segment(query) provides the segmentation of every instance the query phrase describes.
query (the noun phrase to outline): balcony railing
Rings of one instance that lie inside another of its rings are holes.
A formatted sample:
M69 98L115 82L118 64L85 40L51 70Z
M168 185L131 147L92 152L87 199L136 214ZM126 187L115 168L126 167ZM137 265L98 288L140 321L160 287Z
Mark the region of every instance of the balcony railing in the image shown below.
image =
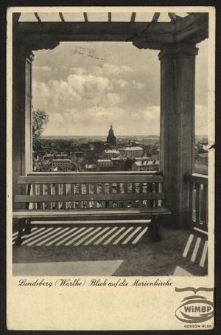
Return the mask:
M193 226L202 230L207 231L208 229L208 178L209 177L200 175L194 174L190 175L186 175L185 178L189 185L189 208L192 227Z

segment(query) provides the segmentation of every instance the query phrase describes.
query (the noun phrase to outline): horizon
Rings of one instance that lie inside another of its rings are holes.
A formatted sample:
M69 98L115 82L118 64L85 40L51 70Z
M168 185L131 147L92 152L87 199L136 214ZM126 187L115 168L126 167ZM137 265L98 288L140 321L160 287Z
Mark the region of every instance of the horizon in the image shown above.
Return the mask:
M79 137L81 138L98 137L107 137L107 135L46 135L42 135L41 138L58 137L62 138L65 137L71 137L75 138ZM121 135L115 136L119 138L124 137L144 137L142 138L160 137L160 135L144 135L140 134L142 135ZM208 135L206 134L195 134L195 137L204 137L208 138Z

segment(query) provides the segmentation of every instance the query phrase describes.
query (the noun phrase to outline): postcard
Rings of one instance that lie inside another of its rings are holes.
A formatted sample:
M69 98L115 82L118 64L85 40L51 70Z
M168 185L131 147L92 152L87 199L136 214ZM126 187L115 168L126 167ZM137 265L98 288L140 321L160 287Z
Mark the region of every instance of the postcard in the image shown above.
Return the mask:
M150 7L105 7L9 7L7 15L7 329L12 330L209 330L214 329L214 217L215 69L215 9L211 7Z

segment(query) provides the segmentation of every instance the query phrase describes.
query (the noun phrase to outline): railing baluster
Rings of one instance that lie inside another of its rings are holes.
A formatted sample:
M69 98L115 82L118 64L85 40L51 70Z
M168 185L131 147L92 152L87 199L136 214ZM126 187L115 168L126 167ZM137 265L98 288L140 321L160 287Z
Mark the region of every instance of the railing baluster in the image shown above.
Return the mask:
M207 204L208 198L208 187L207 185L203 185L202 196L202 204L201 219L202 223L205 227L207 226L208 218L208 208Z
M195 184L196 194L195 202L196 218L196 223L199 224L200 224L200 184Z
M64 194L64 184L59 184L59 194ZM59 209L62 209L64 206L64 202L59 202Z
M151 192L154 193L155 191L155 183L151 183ZM154 200L150 200L151 207L155 207L155 201Z
M189 183L189 219L191 220L191 224L193 224L194 220L194 214L195 216L194 211L195 210L194 203L194 185L193 183Z
M82 184L78 184L78 194L82 194ZM84 203L85 202L81 201L80 202L79 208L83 209L84 207Z
M39 184L39 194L41 195L45 194L44 193L43 185L44 186L43 184ZM38 204L38 208L41 209L45 208L44 207L44 203L43 202L39 202Z
M74 194L79 194L79 185L80 184L76 183L74 185ZM79 208L81 207L81 203L79 201L75 201L74 203L74 207L78 209Z
M66 184L66 195L70 195L71 193L71 184ZM72 207L71 204L70 200L69 202L66 202L66 208L69 209Z
M33 189L35 185L31 184L28 184L27 189L26 195L27 194L33 195ZM34 204L35 203L28 203L27 205L26 203L26 208L31 209L35 209Z
M54 187L54 191L55 193L53 194L58 195L59 193L59 184L55 184ZM57 209L59 209L59 204L56 200L54 207Z
M120 182L116 183L116 193L118 194L122 193L120 191L120 183L118 183ZM117 207L122 207L122 202L120 201L118 201Z
M152 192L152 184L149 182L147 182L147 187L146 185L147 193L148 193ZM147 200L147 207L150 207L148 208L152 207L152 201L151 200Z
M96 182L94 185L94 194L97 194L98 192L98 185ZM98 201L96 201L98 200L94 201L94 208L98 208Z
M127 194L128 192L128 183L126 182L124 182L124 193ZM127 208L128 206L128 201L124 201L124 207Z
M88 183L86 184L85 185L85 194L89 195L89 183ZM86 208L89 208L89 201L86 201Z
M47 184L43 184L43 195L47 195ZM43 202L43 209L47 209L48 207L47 202Z
M51 195L51 184L47 184L47 194L50 195ZM48 209L52 209L52 203L51 202L47 202L47 207Z
M113 184L111 183L109 183L109 194L112 194L113 192ZM113 201L109 201L109 207L112 208L113 206Z
M100 185L101 193L101 194L105 194L105 183L100 183L101 187ZM105 201L101 201L101 208L105 208L106 206Z
M191 222L194 227L197 227L206 231L208 230L208 177L206 176L198 175L192 174L194 175L187 175L186 174L185 179L189 184L189 209Z
M74 195L75 193L75 184L72 183L71 186L71 195ZM72 209L75 208L75 203L73 200L71 203L71 207Z
M36 195L37 194L36 189L37 189L37 185L35 184L33 184L32 191L32 195ZM36 201L34 204L33 202L33 208L38 209L38 206Z
M163 187L162 183L159 182L158 185L158 191L159 193L163 193ZM162 200L158 200L157 202L157 206L160 207L162 206Z

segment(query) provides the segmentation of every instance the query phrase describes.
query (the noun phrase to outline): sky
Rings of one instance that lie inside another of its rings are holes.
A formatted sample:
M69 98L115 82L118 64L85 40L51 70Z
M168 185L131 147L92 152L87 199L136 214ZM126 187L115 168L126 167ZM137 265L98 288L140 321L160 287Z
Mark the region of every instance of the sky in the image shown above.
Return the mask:
M32 93L34 109L43 109L49 116L49 121L42 136L86 136L107 136L111 124L116 136L145 135L159 135L160 129L160 62L158 58L159 51L151 50L140 50L133 46L131 42L63 42L53 50L43 50L34 52ZM199 51L196 60L196 135L207 135L207 122L208 63L208 42L206 40L197 45Z

